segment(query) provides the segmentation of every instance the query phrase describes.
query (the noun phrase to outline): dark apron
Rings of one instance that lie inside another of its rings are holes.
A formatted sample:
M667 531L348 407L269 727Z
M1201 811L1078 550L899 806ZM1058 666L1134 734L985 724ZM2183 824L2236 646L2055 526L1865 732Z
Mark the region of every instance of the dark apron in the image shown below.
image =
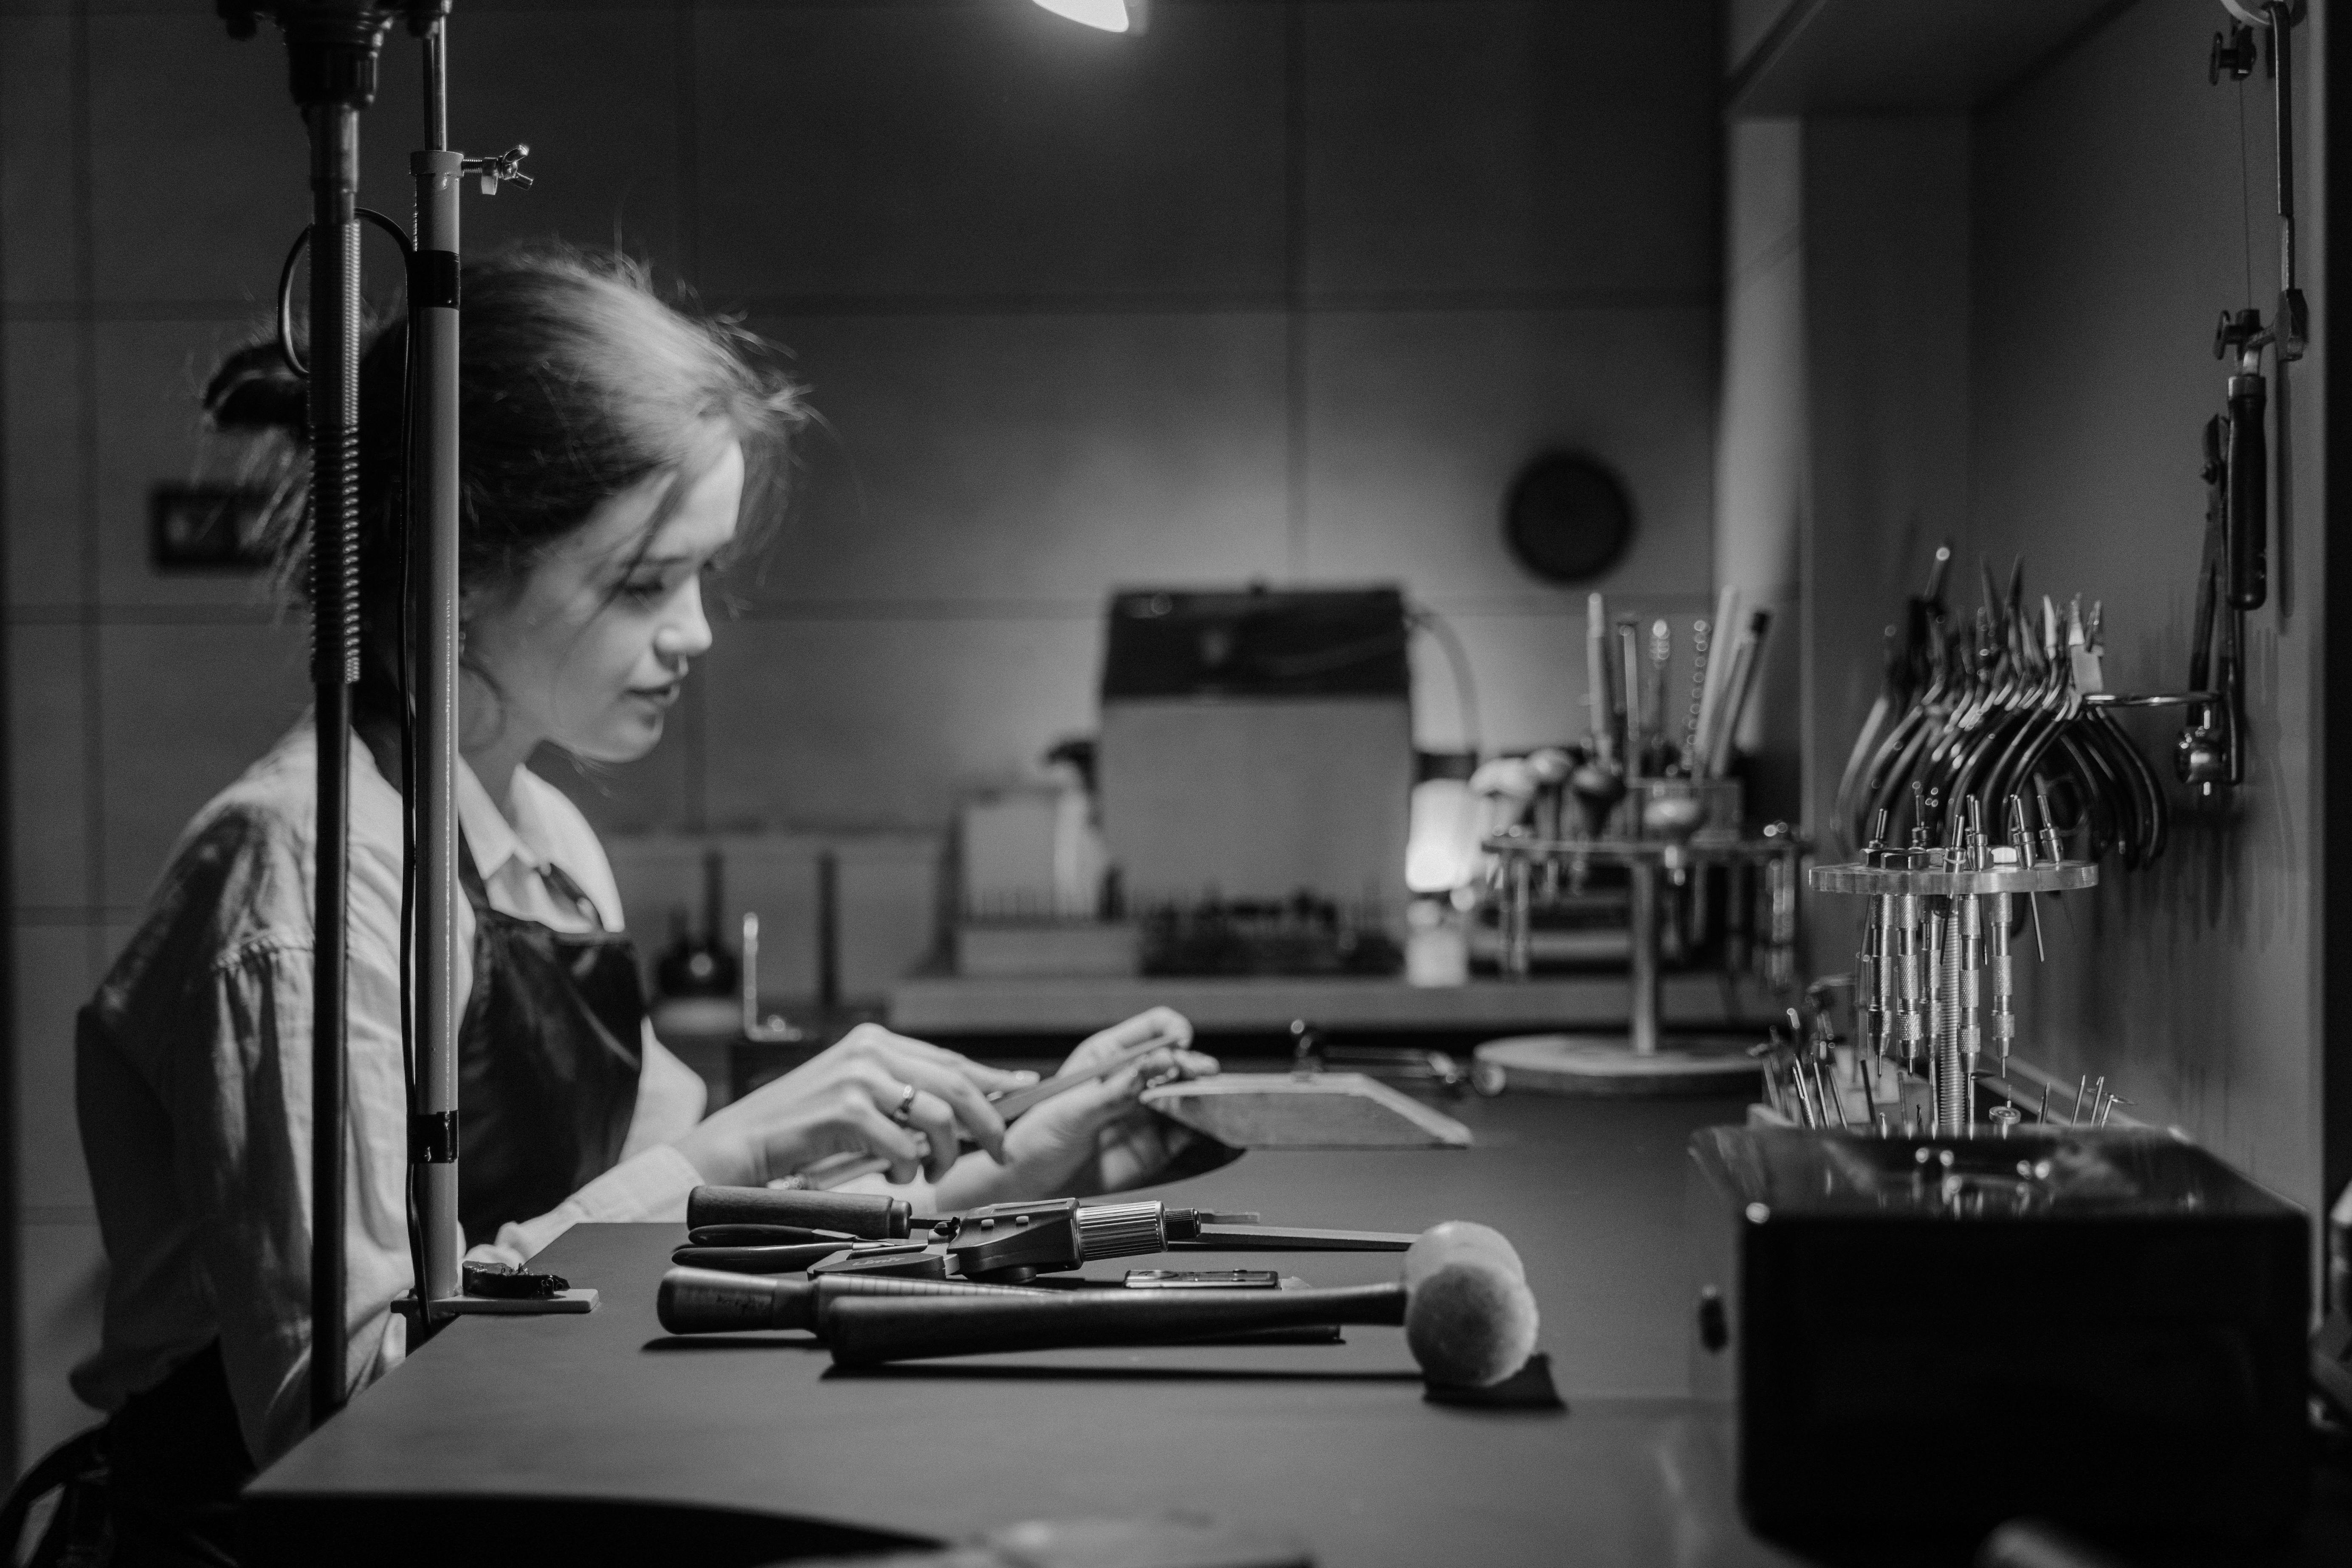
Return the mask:
M467 1245L493 1239L499 1225L544 1214L617 1162L635 1110L646 1008L633 942L623 932L564 932L490 909L470 854L462 844L457 857L464 890L477 918L472 992L459 1028L459 1215ZM93 1437L92 1466L66 1483L66 1496L34 1562L138 1568L234 1563L236 1495L256 1472L243 1444L216 1342L120 1409ZM397 740L365 734L383 777L399 783ZM551 870L550 890L595 912L569 878Z

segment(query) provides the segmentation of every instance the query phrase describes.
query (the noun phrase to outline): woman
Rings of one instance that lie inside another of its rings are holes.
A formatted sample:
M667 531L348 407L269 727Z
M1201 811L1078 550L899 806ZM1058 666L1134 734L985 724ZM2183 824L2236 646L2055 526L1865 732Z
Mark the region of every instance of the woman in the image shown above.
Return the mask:
M840 1152L885 1156L892 1182L935 1182L919 1208L1103 1189L1149 1179L1173 1152L1173 1137L1135 1102L1149 1076L1214 1070L1214 1063L1178 1049L1050 1102L1007 1131L987 1097L1025 1079L873 1026L861 1027L793 1073L704 1118L702 1084L651 1036L608 861L578 810L525 764L541 744L594 764L632 761L653 747L693 661L711 644L700 583L744 547L738 521L774 487L786 435L803 417L796 391L759 367L754 339L670 310L627 264L541 249L468 264L464 280L461 739L460 1209L468 1242L520 1260L577 1220L675 1219L695 1184L757 1184ZM142 925L79 1021L79 1116L111 1271L101 1347L73 1378L83 1399L110 1412L106 1503L119 1563L225 1561L235 1489L306 1430L313 731L308 719L195 818L176 848ZM405 1339L389 1304L411 1284L398 968L402 842L396 644L402 331L396 322L370 345L362 368L362 590L372 634L352 764L348 1359L357 1388L397 1364ZM266 343L232 356L205 396L215 426L257 437L275 473L289 582L300 581L303 391ZM1072 1058L1097 1058L1160 1029L1189 1044L1184 1021L1161 1009L1097 1036Z

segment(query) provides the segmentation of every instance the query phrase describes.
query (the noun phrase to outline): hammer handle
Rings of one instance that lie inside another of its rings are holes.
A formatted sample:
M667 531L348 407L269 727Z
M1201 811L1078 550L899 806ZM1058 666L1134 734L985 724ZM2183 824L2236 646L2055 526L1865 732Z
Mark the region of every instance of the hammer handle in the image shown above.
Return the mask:
M1402 1283L1299 1290L1095 1291L981 1298L843 1299L830 1306L825 1331L835 1363L853 1367L906 1359L1049 1349L1181 1342L1253 1331L1343 1323L1399 1325L1404 1321L1406 1293Z
M943 1282L881 1277L828 1277L816 1280L746 1275L677 1266L665 1273L657 1296L657 1316L664 1329L674 1334L751 1331L787 1329L824 1331L839 1302L845 1299L955 1296L997 1296L1045 1297L1049 1292L973 1282Z

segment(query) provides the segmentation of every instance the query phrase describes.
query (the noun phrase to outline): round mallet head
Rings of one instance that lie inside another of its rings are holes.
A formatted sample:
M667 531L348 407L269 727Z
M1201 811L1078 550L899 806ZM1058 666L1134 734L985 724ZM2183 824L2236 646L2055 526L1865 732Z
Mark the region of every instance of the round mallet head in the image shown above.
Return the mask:
M1536 1345L1538 1313L1517 1254L1500 1235L1483 1226L1450 1221L1420 1237L1407 1254L1405 1331L1408 1346L1426 1376L1433 1383L1475 1387L1486 1387L1507 1379L1525 1366Z
M1473 1222L1449 1219L1420 1234L1404 1255L1403 1280L1410 1290L1445 1262L1468 1256L1491 1258L1513 1278L1524 1283L1525 1268L1517 1254L1507 1238L1493 1227Z

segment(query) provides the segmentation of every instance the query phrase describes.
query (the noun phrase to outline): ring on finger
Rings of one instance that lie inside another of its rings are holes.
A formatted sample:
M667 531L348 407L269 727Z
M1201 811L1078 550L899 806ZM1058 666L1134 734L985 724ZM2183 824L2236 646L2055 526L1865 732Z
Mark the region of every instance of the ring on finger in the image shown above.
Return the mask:
M888 1113L888 1120L903 1127L908 1125L911 1110L919 1092L915 1085L906 1083L896 1105Z

